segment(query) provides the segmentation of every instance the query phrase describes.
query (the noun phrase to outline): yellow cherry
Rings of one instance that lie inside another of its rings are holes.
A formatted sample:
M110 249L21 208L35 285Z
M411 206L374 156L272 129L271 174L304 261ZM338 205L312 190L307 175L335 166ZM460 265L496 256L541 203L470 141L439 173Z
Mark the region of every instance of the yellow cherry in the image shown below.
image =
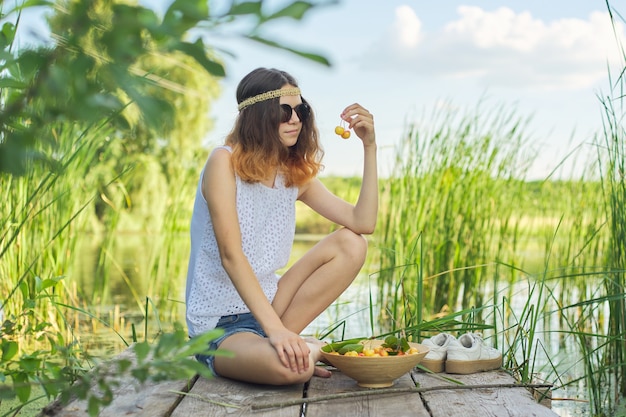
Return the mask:
M350 131L347 130L345 131L341 134L341 136L343 139L348 139L350 136Z
M342 135L344 132L344 128L340 126L337 126L335 129L335 133L338 135Z

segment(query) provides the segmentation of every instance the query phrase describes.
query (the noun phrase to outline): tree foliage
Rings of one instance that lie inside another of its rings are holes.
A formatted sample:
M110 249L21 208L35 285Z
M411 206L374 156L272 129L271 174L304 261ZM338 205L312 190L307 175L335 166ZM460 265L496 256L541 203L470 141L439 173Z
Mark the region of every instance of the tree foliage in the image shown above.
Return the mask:
M280 18L300 19L316 4L302 1L291 2L279 10L266 11L261 0L240 2L232 1L222 14L211 14L206 0L174 0L162 16L150 8L108 0L91 1L83 0L60 1L30 0L0 14L3 23L0 40L0 173L24 174L28 161L39 160L53 164L54 158L41 152L37 144L43 141L52 141L51 126L62 121L89 124L108 119L121 131L132 130L133 126L130 108L135 108L135 113L146 128L160 130L172 127L175 108L162 91L172 87L148 65L156 57L185 55L191 58L213 77L225 76L225 70L220 60L207 48L200 34L243 19L251 20L252 29L242 34L250 39L285 49L322 63L327 63L323 57L298 51L266 39L259 34L261 26ZM37 6L56 11L51 22L52 45L17 51L13 49L18 17L23 9Z

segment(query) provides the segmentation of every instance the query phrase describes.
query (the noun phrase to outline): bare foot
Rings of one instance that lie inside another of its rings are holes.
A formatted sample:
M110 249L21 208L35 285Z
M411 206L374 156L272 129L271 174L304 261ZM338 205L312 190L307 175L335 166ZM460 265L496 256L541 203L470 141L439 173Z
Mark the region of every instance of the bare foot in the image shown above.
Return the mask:
M313 357L316 361L320 359L321 355L320 350L321 347L327 344L327 343L318 339L310 337L306 337L308 338L303 338L309 347L311 351L311 353Z
M318 339L310 337L304 338L304 339L309 346L311 353L311 358L315 363L320 362L330 365L324 358L320 352L321 347L327 344L327 343ZM327 369L323 367L316 366L314 371L314 375L320 377L327 378L331 376L331 372Z
M314 372L314 376L320 377L323 378L329 378L333 375L332 374L329 370L324 367L320 366L315 366Z
M320 347L327 344L327 342L321 340L313 337L304 337L303 339L306 343L319 346Z

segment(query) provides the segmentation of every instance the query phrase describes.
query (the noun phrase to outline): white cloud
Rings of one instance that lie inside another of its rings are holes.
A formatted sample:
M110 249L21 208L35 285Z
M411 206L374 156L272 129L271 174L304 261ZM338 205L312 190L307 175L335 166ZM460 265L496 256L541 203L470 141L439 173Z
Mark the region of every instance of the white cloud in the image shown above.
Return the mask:
M524 12L517 15L510 9L502 7L493 12L486 12L479 7L471 6L459 6L458 11L461 16L459 20L450 23L443 29L444 35L454 39L470 41L476 47L482 49L490 49L502 47L516 51L524 52L532 50L540 40L541 34L545 29L545 25L539 20L533 19L529 12Z
M396 8L395 12L396 20L392 30L395 36L391 37L396 39L402 47L413 48L417 47L420 40L420 34L422 23L415 13L412 8L406 5L403 5Z
M460 6L457 10L458 18L448 23L435 32L424 32L419 16L408 6L401 6L396 11L396 18L385 39L381 41L368 52L368 62L394 69L400 68L415 74L476 80L487 86L499 85L541 89L545 90L590 88L607 78L607 61L616 69L623 66L608 12L592 12L587 19L564 18L546 21L534 17L528 12L517 13L506 7L488 11L476 6ZM616 27L621 43L626 44L623 24Z

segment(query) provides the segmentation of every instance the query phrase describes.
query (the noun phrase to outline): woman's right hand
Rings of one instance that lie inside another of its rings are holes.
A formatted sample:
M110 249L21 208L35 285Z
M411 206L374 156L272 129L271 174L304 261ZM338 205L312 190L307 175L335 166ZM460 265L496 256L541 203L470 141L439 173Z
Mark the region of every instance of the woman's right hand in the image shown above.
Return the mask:
M285 328L271 332L268 337L270 343L276 351L282 364L294 372L303 373L309 368L309 361L310 349L304 339L297 334L292 332Z
M354 103L343 110L340 116L347 123L349 128L353 129L356 134L362 141L365 146L371 146L376 144L375 139L374 117L368 110L364 108L358 103Z

